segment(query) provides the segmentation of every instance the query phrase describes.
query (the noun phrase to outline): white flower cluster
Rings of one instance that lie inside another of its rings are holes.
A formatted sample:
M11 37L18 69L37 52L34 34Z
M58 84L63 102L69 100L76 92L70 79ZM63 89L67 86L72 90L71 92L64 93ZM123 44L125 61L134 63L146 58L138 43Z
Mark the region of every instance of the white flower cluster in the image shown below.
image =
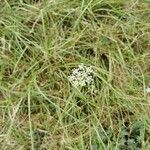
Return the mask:
M145 90L145 91L147 94L150 93L150 87L147 87Z
M93 77L94 73L92 67L90 66L91 67L84 66L83 62L82 64L78 65L78 68L74 68L72 71L71 75L68 77L70 82L71 82L73 86L77 88L78 87L84 87L84 86L92 84L93 80L94 81Z

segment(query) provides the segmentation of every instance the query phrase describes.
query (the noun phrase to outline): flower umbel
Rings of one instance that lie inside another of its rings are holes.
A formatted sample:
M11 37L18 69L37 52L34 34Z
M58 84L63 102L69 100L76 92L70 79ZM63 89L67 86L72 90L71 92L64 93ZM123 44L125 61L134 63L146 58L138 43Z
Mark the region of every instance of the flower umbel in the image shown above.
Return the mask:
M69 80L73 86L77 88L78 87L82 87L87 86L92 84L94 80L93 78L94 72L91 65L90 67L84 66L83 62L82 64L78 65L78 68L74 68L72 71L71 75L67 78L69 78Z
M150 93L150 87L147 87L145 90L145 91L147 94Z

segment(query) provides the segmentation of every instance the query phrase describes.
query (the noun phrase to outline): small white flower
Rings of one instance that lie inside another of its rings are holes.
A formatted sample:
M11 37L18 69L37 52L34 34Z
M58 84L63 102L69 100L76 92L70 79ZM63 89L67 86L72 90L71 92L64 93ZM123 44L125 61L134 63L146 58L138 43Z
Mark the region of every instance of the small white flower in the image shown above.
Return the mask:
M145 90L145 91L147 94L150 93L150 87L147 87Z
M73 81L73 83L72 83L74 87L78 87L78 81Z
M82 62L79 66L78 64L78 68L80 69L84 69L84 64Z
M87 67L86 70L86 72L90 73L94 72L93 71L92 67Z
M93 80L92 76L88 76L86 80L86 81L89 85Z
M78 68L74 68L72 71L71 75L69 76L68 77L69 81L71 82L74 87L83 87L87 85L88 86L93 83L94 79L93 78L94 72L91 66L90 67L84 66L83 62L82 64L78 65Z

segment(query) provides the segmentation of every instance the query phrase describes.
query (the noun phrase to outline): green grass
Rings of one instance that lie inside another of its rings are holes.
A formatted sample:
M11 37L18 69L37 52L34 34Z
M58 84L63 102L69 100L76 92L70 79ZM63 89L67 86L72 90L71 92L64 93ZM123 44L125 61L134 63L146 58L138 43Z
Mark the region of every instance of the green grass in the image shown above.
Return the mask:
M0 149L5 150L105 150L150 150L150 95L144 92L146 87L150 87L150 0L45 0L1 0L0 3ZM94 84L97 92L93 93L86 89L77 90L69 83L68 78L72 69L82 63L87 66L92 65L95 72Z

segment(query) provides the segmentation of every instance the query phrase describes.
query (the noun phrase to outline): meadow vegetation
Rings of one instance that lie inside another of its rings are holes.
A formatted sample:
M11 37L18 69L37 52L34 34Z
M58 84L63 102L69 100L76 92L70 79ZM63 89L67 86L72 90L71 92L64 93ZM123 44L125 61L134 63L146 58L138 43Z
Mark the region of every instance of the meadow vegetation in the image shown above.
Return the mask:
M108 150L150 150L150 93L144 91L150 84L150 0L1 0L0 3L0 149L5 150ZM73 86L68 79L72 70L82 63L86 66L92 66L94 73L94 91L86 86L82 88L78 89Z

